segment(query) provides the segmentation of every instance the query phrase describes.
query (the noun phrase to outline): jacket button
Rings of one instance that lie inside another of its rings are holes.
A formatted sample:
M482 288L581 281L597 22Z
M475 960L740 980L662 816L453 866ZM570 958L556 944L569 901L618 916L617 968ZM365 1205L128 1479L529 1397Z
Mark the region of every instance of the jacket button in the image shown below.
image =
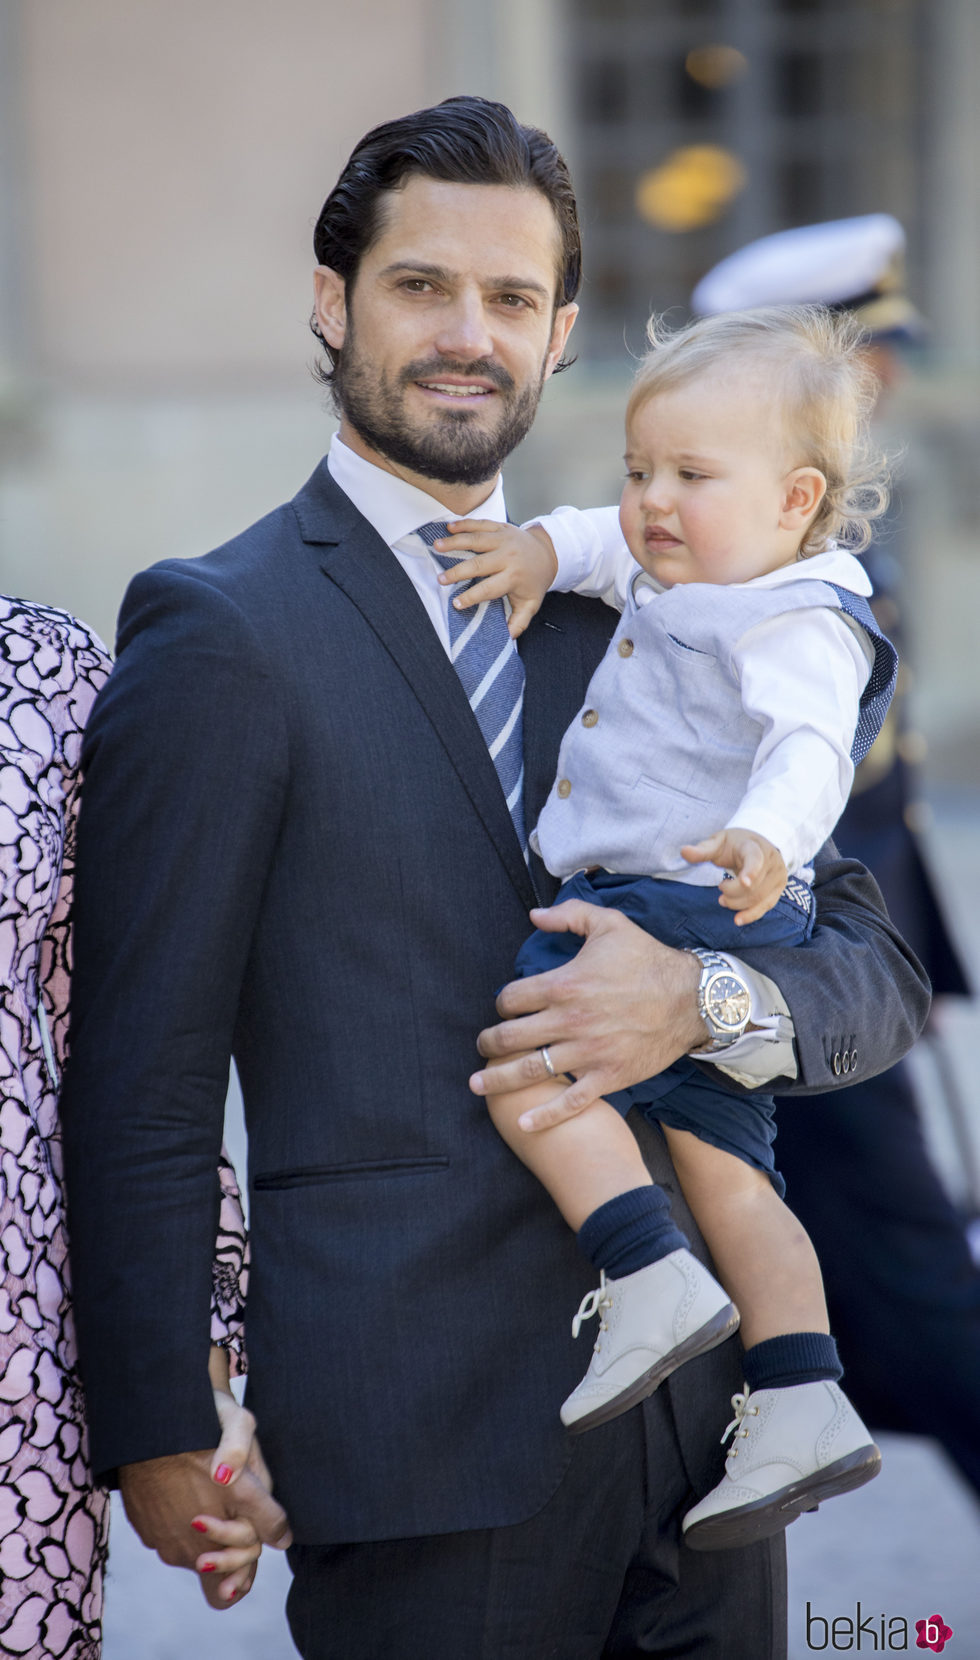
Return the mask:
M845 1075L850 1071L850 1053L845 1050L842 1056L842 1070Z
M565 778L559 780L556 787L558 796L563 799L567 798L572 790L571 781Z
M625 638L620 641L617 649L620 656L626 658L632 655L634 650L634 644L632 640Z
M856 1070L858 1057L856 1048L850 1052L850 1066L851 1070Z
M832 1065L835 1076L840 1076L842 1071L842 1059L840 1051L835 1051L833 1058Z
M582 716L582 724L586 727L592 728L597 724L599 717L598 712L593 709L587 709Z

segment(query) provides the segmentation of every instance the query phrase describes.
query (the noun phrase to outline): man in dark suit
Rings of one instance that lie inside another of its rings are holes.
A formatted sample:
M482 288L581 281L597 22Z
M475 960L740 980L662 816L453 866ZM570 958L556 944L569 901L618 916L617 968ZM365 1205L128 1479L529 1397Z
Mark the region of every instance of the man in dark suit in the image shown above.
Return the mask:
M580 255L573 193L555 147L500 106L467 97L374 130L355 151L317 224L316 326L329 355L342 425L327 460L293 501L203 560L168 562L134 580L122 609L118 666L89 726L77 887L74 1054L64 1107L78 1314L95 1468L119 1476L128 1510L145 1540L190 1566L205 1454L216 1438L206 1371L212 1180L230 1054L237 1060L248 1121L253 1267L249 1296L250 1401L294 1536L289 1624L305 1660L701 1654L748 1660L786 1652L782 1541L700 1556L679 1545L678 1516L717 1479L726 1396L742 1382L734 1343L689 1364L640 1407L571 1441L560 1428L558 1406L583 1369L565 1320L591 1285L590 1269L544 1193L498 1139L468 1079L477 1031L488 1058L537 1051L495 1069L496 1090L545 1074L548 1060L577 1076L566 1108L649 1075L712 1037L698 1010L699 964L607 913L580 906L564 918L589 936L575 964L501 993L532 904L555 889L521 846L551 783L559 742L613 628L613 612L572 595L551 595L521 640L524 778L510 798L450 656L447 603L420 528L470 513L503 518L499 466L532 422L542 381L558 366L574 319ZM851 1077L883 1067L913 1040L928 994L860 869L825 856L819 868L820 925L807 947L745 954L755 1030L720 1056L730 1073L826 1087L845 1047ZM656 1175L673 1188L662 1144L645 1133Z

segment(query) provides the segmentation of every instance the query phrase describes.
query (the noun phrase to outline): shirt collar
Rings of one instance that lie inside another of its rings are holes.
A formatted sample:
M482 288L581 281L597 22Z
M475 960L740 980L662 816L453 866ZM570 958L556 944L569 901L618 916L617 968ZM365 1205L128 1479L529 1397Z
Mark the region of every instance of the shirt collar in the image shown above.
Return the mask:
M865 570L856 557L837 544L831 544L826 551L780 567L759 577L731 586L742 588L772 588L796 581L815 580L838 584L861 596L868 597L874 590ZM666 592L665 588L649 573L641 569L633 577L630 587L634 606L648 603L652 595Z
M861 596L870 596L873 591L872 584L859 560L845 548L832 543L824 552L810 556L754 579L743 586L763 588L775 587L787 582L813 580L836 583Z
M389 547L393 547L421 525L429 522L456 518L460 516L433 496L358 455L335 434L332 438L327 463L331 476ZM505 523L507 519L502 480L499 474L488 498L468 515Z

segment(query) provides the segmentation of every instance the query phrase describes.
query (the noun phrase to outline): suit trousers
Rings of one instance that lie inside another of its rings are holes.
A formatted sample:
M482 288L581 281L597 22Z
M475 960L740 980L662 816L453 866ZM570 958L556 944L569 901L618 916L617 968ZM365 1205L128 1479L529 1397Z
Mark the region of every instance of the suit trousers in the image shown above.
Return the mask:
M698 1656L700 1660L783 1660L785 1653L785 1557L782 1537L738 1551L695 1553L678 1543L678 1519L694 1499L674 1433L669 1394L663 1387L636 1409L571 1439L571 1462L555 1494L538 1514L515 1526L414 1539L290 1548L294 1578L286 1605L290 1629L303 1660L621 1660L642 1656Z

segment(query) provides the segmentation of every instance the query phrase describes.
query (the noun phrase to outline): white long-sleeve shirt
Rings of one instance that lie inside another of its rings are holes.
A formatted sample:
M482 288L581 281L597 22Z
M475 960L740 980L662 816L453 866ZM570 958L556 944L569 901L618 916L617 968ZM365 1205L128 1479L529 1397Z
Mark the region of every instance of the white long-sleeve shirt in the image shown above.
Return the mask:
M556 549L560 568L553 586L603 598L627 614L626 631L651 642L645 660L652 696L643 698L643 653L618 658L615 640L593 684L603 690L605 707L600 717L593 709L587 733L573 722L559 761L560 795L550 798L538 827L537 846L551 869L562 876L588 862L711 886L721 875L713 865L688 866L679 855L679 844L731 824L756 831L778 847L790 871L810 878L809 860L833 829L847 800L853 776L851 753L860 702L875 655L865 631L834 604L810 604L814 581L836 584L865 597L872 589L856 558L837 548L743 583L720 587L692 583L666 591L633 560L622 538L615 509L580 510L565 508L541 520ZM726 680L718 695L739 699L742 730L754 752L736 774L745 784L732 798L730 749L723 761L725 723L736 711L718 708L716 757L712 766L712 708L704 731L693 720L693 699L698 680L697 653L680 652L668 668L661 654L674 635L654 641L660 616L689 645L705 644L705 611L712 649L731 614L730 638L724 639ZM664 777L664 752L669 749L679 775L690 763L697 783L690 795L708 806L681 805L657 830L656 780L662 779L661 804L686 786L684 776ZM693 664L690 721L669 713L674 683ZM637 756L637 775L650 787L635 792L623 749ZM759 613L784 601L787 608L759 621ZM654 692L653 679L666 675L666 683ZM713 823L711 801L717 796L719 813ZM624 822L636 814L635 836ZM622 798L626 776L631 797Z

